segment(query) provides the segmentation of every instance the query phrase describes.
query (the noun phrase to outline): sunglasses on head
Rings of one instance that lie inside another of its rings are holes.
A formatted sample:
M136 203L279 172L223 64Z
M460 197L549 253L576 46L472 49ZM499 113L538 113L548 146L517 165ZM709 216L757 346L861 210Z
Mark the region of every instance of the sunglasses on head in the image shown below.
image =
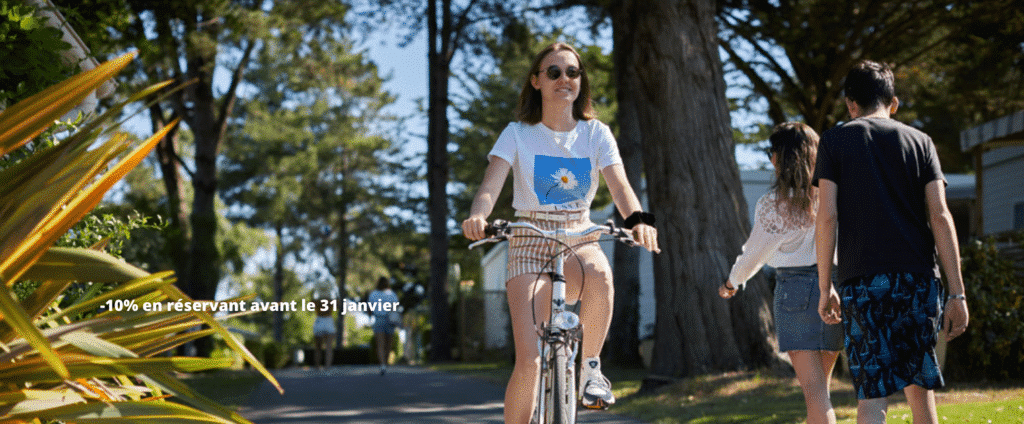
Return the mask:
M545 70L537 71L537 74L545 73L550 80L556 80L562 77L562 69L555 65L552 65ZM576 79L582 74L583 70L578 68L574 66L569 66L564 71L566 76L571 79Z

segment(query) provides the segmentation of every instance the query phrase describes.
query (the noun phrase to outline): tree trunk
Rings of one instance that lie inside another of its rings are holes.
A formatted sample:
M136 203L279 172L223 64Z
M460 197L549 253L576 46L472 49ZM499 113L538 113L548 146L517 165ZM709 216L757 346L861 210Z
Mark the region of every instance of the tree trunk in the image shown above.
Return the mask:
M348 213L348 204L343 199L338 206L337 240L336 251L337 249L336 282L338 289L339 297L343 299L348 297L347 290L348 241L349 237L346 218ZM347 328L345 321L347 314L337 314L337 335L335 343L337 348L344 348L347 335ZM343 175L342 180L344 185L348 179L348 175ZM343 196L348 196L347 188L343 188Z
M192 53L189 58L188 65L189 76L199 81L187 88L192 105L192 112L189 124L195 138L195 166L192 184L194 190L193 207L190 219L193 235L189 252L190 260L186 277L186 293L196 299L213 300L219 278L220 253L216 245L217 222L215 203L217 184L217 175L216 162L219 143L221 139L216 117L215 99L212 90L212 74L215 60L212 54Z
M217 221L215 202L217 185L216 164L218 146L220 139L216 126L215 111L215 101L211 86L214 58L195 54L188 61L189 76L199 81L188 88L193 111L189 125L195 137L195 168L192 182L193 190L193 206L190 218L190 224L193 234L189 251L189 263L185 277L185 292L194 299L213 300L219 280L220 253L216 243ZM196 341L197 356L208 356L212 349L212 342L207 336Z
M275 223L276 249L273 280L274 288L274 302L279 304L283 301L284 285L284 257L285 255L283 241L283 224L279 221ZM279 344L283 343L283 311L274 311L273 324L273 333L274 341Z
M195 140L195 167L192 181L193 191L193 206L190 218L192 234L187 271L184 285L186 293L195 299L213 300L220 280L221 257L217 241L218 217L216 210L216 195L218 182L217 159L221 142L226 138L227 120L235 104L237 90L249 60L257 44L249 41L232 73L229 85L219 103L213 91L213 76L217 62L218 49L209 47L218 40L219 28L215 25L206 25L200 28L199 22L206 22L210 16L204 16L202 9L193 9L194 19L186 19L185 37L186 73L189 81L196 81L185 89L188 105L179 104L179 110L190 110L187 121ZM198 356L208 356L212 349L212 341L207 337L196 341Z
M639 270L640 250L636 248L628 248L616 243L613 258L613 279L615 292L611 324L603 352L607 362L623 367L638 367L643 365L639 352L639 299L640 291ZM628 33L621 31L624 26L616 21L625 17L613 12L613 59L616 72L616 92L618 107L616 118L619 124L619 132L617 142L629 183L642 199L643 135L638 120L634 94L628 88L635 85L629 82L636 78L626 61L630 56L631 41ZM617 211L612 213L618 225L622 225L623 219Z
M167 247L176 275L181 276L185 275L188 259L188 248L191 236L189 231L187 207L181 181L180 165L177 154L177 135L180 127L176 126L157 144L156 152L163 183L167 194L167 210L169 218L169 229L167 233ZM150 115L152 127L154 134L163 129L166 124L162 107L157 103L150 107Z
M734 153L717 42L714 0L656 0L652 1L622 1L617 30L633 42L623 74L637 76L626 89L634 93L639 125L643 130L645 167L651 211L659 217L658 226L663 253L655 256L655 272L657 308L656 339L651 373L645 385L701 373L771 365L779 356L772 339L772 326L767 287L756 282L729 303L717 297L717 288L727 277L730 266L746 237L749 222Z
M449 175L447 146L448 142L448 121L447 117L450 46L451 0L440 0L443 23L439 31L437 18L438 0L431 0L427 6L429 82L427 176L429 195L428 205L430 224L430 278L431 320L432 324L430 358L434 362L451 360L452 339L451 334L451 320L448 301L448 252L449 240L447 228L448 220L448 196L446 191Z

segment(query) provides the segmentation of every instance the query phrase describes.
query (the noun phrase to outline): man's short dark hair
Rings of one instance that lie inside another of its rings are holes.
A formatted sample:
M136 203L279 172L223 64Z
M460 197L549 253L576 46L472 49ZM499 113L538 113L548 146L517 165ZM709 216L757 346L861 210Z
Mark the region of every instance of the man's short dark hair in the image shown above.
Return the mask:
M890 67L883 63L866 60L854 66L847 75L844 85L844 95L855 102L864 110L871 111L880 106L889 106L895 96L894 76Z

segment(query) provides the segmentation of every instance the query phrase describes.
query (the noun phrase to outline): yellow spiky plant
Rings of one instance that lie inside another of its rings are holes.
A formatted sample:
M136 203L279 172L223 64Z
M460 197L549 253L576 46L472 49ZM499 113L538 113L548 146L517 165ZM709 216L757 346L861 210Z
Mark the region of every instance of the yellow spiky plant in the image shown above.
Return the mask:
M0 423L104 423L159 422L248 423L244 418L195 392L171 375L175 372L192 372L230 366L231 358L191 358L160 355L189 341L213 334L221 334L229 346L281 390L276 380L211 314L203 312L148 312L140 308L100 311L99 306L111 299L141 303L191 301L175 285L171 271L151 274L99 250L53 247L56 241L98 204L110 187L138 164L173 125L139 143L111 122L125 105L139 101L169 86L167 82L146 89L85 124L73 134L7 168L0 170ZM9 154L43 132L103 83L112 78L135 58L130 53L66 80L0 112L0 157ZM108 284L114 287L96 297L61 310L56 303L69 284L75 281ZM19 301L11 287L24 279L41 283L29 297ZM203 324L206 330L187 331Z

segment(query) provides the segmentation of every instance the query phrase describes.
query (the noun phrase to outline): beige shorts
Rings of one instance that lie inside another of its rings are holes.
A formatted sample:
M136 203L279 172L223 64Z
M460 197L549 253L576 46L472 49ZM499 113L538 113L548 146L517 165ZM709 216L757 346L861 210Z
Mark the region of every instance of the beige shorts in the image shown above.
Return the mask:
M524 274L535 274L554 271L554 256L567 247L550 240L529 236L540 236L535 232L528 229L513 229L508 252L508 280ZM601 233L594 233L587 236L579 237L571 237L567 242L568 246L576 246L576 251L584 263L590 263L589 257L594 254L605 255L596 243L587 243L600 239ZM530 223L546 231L564 228L570 231L580 231L594 225L587 216L578 220L565 222L529 219L522 219L518 222ZM577 259L567 256L566 264Z

